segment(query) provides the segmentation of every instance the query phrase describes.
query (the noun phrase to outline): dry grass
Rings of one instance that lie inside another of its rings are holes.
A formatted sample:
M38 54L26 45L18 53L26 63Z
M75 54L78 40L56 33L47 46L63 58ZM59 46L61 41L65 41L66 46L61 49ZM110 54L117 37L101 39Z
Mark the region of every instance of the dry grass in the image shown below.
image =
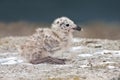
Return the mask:
M77 37L88 38L94 38L109 39L120 39L120 25L116 24L111 24L113 23L109 24L105 23L98 22L100 23L92 22L94 23L90 23L86 25L84 25L83 29L85 30L81 32L76 32L73 34ZM30 35L34 33L36 28L41 27L47 27L51 26L48 24L34 23L25 22L21 22L5 23L1 22L0 25L0 37L13 36L26 36Z
M120 24L109 23L97 22L98 23L93 22L95 23L90 23L86 25L85 25L83 33L82 31L80 37L93 38L109 39L120 39ZM78 36L78 35L79 34L75 35Z
M84 80L80 78L81 77L76 76L72 78L48 78L48 80Z
M2 23L1 21L0 26L0 37L13 36L26 36L30 35L34 33L36 28L41 27L45 26L43 27L45 27L49 24L43 24L35 23L21 22L7 23Z

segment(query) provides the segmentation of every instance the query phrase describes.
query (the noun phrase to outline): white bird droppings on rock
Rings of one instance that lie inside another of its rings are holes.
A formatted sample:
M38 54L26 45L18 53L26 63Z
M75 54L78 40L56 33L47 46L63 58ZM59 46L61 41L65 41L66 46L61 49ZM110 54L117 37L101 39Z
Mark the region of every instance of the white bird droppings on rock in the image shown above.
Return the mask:
M24 61L22 60L17 59L17 57L10 57L8 58L4 58L0 59L0 64L4 65L9 64L13 64L22 63Z
M110 69L114 69L116 67L114 66L106 66Z
M4 58L0 59L0 63L6 62L12 60L16 60L16 57L10 57L8 58Z
M80 54L77 56L82 57L90 57L94 55L89 54Z
M79 38L73 38L73 42L78 42L83 41Z
M5 65L16 64L17 62L13 60L10 60L8 61L0 64Z
M115 51L117 50L100 50L102 51L95 52L94 55L107 55L108 54L113 56L120 57L120 50Z
M72 47L71 51L76 51L77 50L84 49L84 47L80 46L76 46L78 47Z
M82 68L87 68L91 66L83 65L78 66Z

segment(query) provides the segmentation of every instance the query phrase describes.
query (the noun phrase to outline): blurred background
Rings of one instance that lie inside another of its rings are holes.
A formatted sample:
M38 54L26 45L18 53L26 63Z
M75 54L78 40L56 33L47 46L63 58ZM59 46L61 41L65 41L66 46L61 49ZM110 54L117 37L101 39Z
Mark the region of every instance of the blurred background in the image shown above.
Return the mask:
M120 39L120 0L0 0L0 37L15 36L26 36L30 35L34 33L36 28L41 27L50 27L53 20L57 18L62 16L66 16L73 20L76 24L80 25L84 30L85 31L80 32L76 32L73 34L77 37L86 38L92 38L111 39Z

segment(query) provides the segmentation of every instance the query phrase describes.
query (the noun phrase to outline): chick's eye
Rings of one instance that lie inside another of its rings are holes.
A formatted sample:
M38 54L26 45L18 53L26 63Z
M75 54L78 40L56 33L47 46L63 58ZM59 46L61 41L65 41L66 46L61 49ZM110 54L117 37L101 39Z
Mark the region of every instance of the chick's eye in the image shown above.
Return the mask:
M69 25L70 24L66 24L67 28Z
M59 24L59 21L57 21L57 24Z

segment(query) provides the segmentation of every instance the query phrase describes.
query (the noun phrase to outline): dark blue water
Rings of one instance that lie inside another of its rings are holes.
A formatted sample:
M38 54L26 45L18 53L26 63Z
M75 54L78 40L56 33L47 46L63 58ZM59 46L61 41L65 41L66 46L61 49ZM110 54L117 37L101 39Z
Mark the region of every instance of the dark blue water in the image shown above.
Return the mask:
M17 21L24 21L41 22L50 22L54 19L61 16L66 16L71 18L76 22L83 22L95 20L112 21L120 21L120 0L0 0L0 21L10 22Z

